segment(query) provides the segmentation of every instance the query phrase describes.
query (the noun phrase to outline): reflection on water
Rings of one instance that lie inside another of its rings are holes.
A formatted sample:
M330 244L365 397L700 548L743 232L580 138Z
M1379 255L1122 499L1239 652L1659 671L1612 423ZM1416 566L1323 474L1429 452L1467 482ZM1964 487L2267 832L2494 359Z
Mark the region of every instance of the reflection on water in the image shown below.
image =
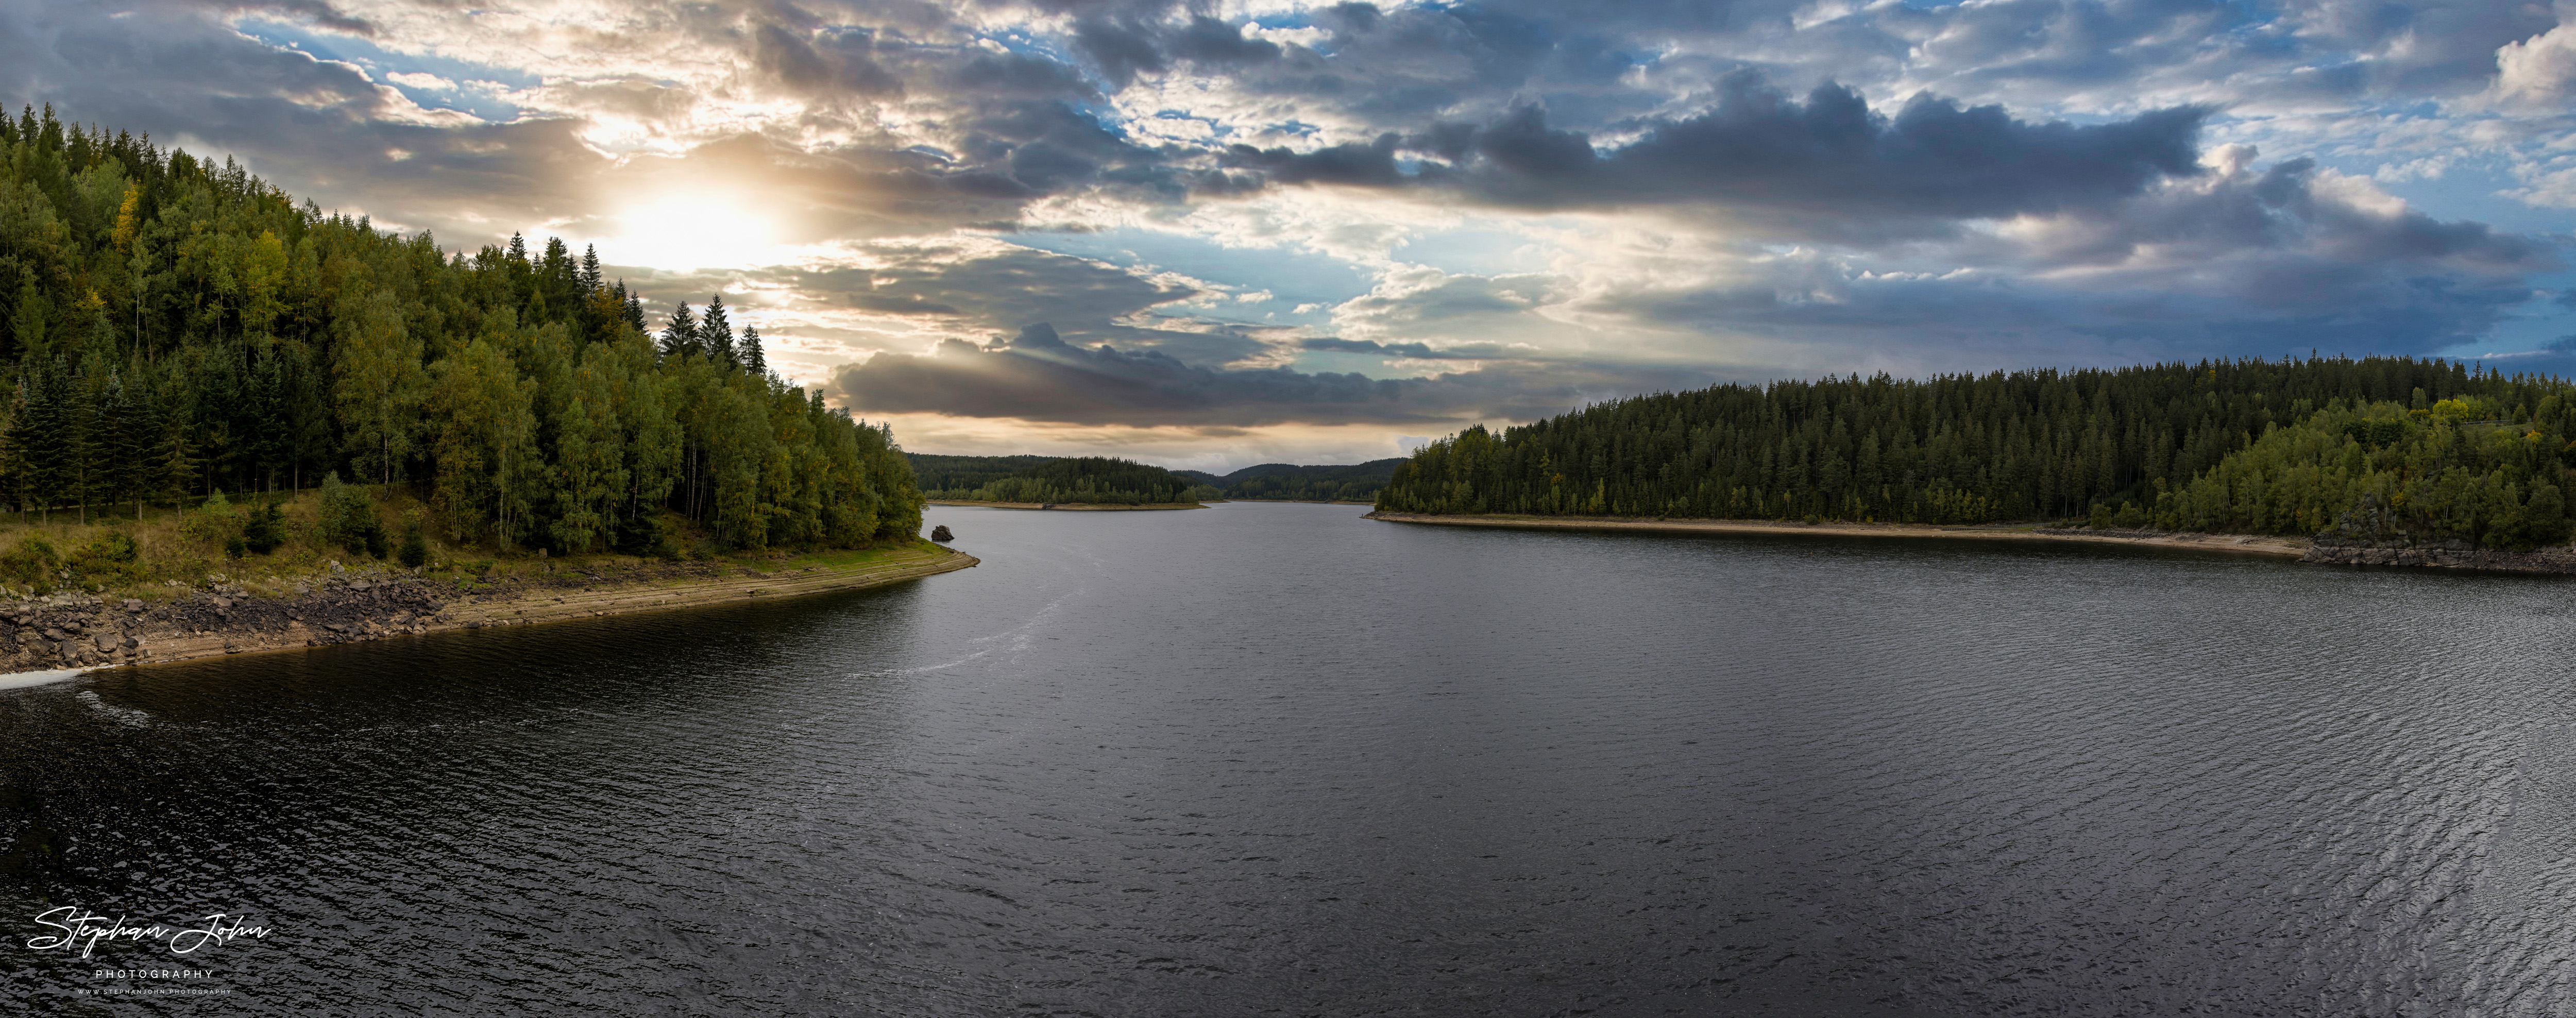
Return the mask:
M64 904L138 919L243 914L277 932L181 958L230 998L119 998L111 1011L706 1014L1763 1013L1797 1014L2566 1013L2576 869L2576 752L2559 581L2339 569L2121 549L1439 530L1361 521L1357 507L1237 504L1181 513L1036 513L933 507L984 566L894 588L794 601L471 632L87 676L0 692L0 994L92 1007L97 963L24 948L37 913ZM116 966L170 965L165 946L109 943L97 953Z

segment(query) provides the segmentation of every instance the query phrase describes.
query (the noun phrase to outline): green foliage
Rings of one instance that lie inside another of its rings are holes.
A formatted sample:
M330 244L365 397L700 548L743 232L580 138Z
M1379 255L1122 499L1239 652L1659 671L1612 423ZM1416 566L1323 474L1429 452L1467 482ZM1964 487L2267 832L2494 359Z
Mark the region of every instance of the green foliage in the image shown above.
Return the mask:
M139 546L131 534L116 530L109 530L99 535L69 556L65 563L73 574L82 581L111 587L136 582L144 577Z
M429 553L420 509L411 509L404 513L400 544L397 553L397 559L404 567L419 568L426 564Z
M221 491L208 496L197 509L189 511L182 520L181 528L183 536L200 541L221 541L239 533L243 520L242 512L228 500Z
M1037 461L1011 473L987 479L977 487L928 491L925 497L963 501L1140 505L1194 501L1193 488L1205 488L1164 469L1120 459L1010 457ZM949 473L952 480L970 470Z
M56 576L61 560L53 545L40 536L30 534L23 537L4 554L0 554L0 576L8 579L12 584L26 588L36 595L51 593L55 588Z
M276 502L269 502L251 511L241 533L241 541L248 551L264 555L274 552L287 539L282 509Z
M1370 501L1382 489L1405 458L1391 458L1353 465L1303 466L1284 464L1262 464L1237 470L1221 477L1193 471L1175 471L1180 475L1215 487L1222 498L1234 500L1341 501Z
M364 487L342 483L336 470L325 475L321 486L317 515L318 536L325 542L338 545L353 552L362 552L368 547L371 534L381 534L381 521Z
M1060 458L1031 455L982 457L907 453L906 458L916 475L918 483L923 491L972 491L1004 478L1020 475L1031 469Z
M2251 446L2157 501L2156 523L2169 529L2315 535L2324 542L2383 546L2525 549L2563 543L2569 538L2563 492L2569 481L2562 455L2571 442L2555 395L2541 401L2554 419L2535 424L2480 423L2491 410L2466 401L2441 400L2416 424L2410 411L2393 402L2329 408L2302 422L2269 430Z
M2143 525L2164 519L2163 495L2181 490L2275 428L2311 419L2323 407L2411 399L2421 414L2389 412L2367 423L2369 444L2407 443L2435 428L2476 429L2502 407L2537 406L2532 416L2567 415L2559 379L2488 374L2446 361L2375 357L2161 364L2112 370L2043 370L1902 380L1881 376L1738 385L1617 400L1494 434L1478 426L1427 446L1398 467L1378 501L1380 508L1411 512L1787 519L1804 518L1930 523L2089 517L2098 503L2110 527L2134 504ZM2363 445L2339 430L2357 417L2335 419L2334 440Z
M556 241L450 253L425 233L399 236L292 199L227 160L215 163L124 134L59 123L47 115L42 130L0 130L0 497L36 513L178 499L197 494L287 491L329 474L379 484L415 484L454 539L569 553L600 550L667 511L739 548L850 546L905 538L918 528L921 498L888 429L857 421L761 370L757 342L713 300L705 324L675 322L669 356L652 344L637 296ZM381 525L333 532L338 543L389 551ZM206 522L190 536L222 542L233 529Z

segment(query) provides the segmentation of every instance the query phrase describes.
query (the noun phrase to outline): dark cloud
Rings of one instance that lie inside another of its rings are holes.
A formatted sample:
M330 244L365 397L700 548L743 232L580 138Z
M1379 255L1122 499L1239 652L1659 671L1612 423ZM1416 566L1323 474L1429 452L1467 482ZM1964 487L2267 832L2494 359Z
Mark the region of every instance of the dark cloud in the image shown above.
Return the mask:
M871 55L873 33L863 29L830 30L813 33L799 32L774 24L762 24L752 30L754 65L794 89L808 94L831 93L871 97L900 94L903 83Z
M2276 354L2309 347L2348 352L2427 353L2474 341L2539 293L2527 280L2565 268L2554 247L2474 222L2443 221L2375 199L2358 180L2324 181L2313 163L2301 158L2257 171L2241 164L2107 208L2060 218L2034 240L1949 252L1996 268L1962 275L1891 272L1861 275L1818 260L1774 262L1771 275L1685 289L1621 288L1592 296L1587 310L1668 328L1763 336L1808 344L1890 349L1911 346L1986 351L1983 366L1999 366L2002 352L2055 349L2125 359ZM2062 282L2035 278L2042 269L2064 273Z
M1300 340L1299 348L1308 351L1362 354L1423 360L1479 360L1507 356L1507 350L1492 344L1474 344L1452 347L1434 348L1421 342L1393 343L1337 338L1317 337Z
M324 0L241 0L237 2L222 2L218 0L204 6L230 14L252 14L273 16L285 20L302 22L333 31L372 38L379 32L376 25L362 18L347 14Z
M1262 170L1281 182L1443 187L1495 204L1543 209L1701 203L1753 210L1759 217L1984 218L2106 204L2135 195L2160 178L2198 173L2196 135L2209 110L2178 107L2098 126L2021 122L1995 106L1964 108L1952 101L1918 95L1891 117L1872 111L1860 95L1844 86L1819 86L1800 104L1750 74L1730 75L1716 107L1698 117L1650 123L1638 141L1603 151L1584 132L1552 128L1540 107L1527 106L1478 129L1429 134L1403 142L1389 134L1368 146L1342 145L1306 153L1236 146L1226 156L1230 166ZM1395 161L1400 147L1453 159L1407 175Z
M1617 394L1708 383L1703 373L1511 364L1421 378L1373 379L1357 374L1305 373L1283 368L1227 369L1193 366L1157 352L1078 347L1064 342L1051 326L1041 323L1025 327L1015 339L984 345L949 340L933 355L886 353L844 368L822 391L861 414L923 413L1088 425L1242 427L1299 423L1451 426L1478 419L1530 419Z

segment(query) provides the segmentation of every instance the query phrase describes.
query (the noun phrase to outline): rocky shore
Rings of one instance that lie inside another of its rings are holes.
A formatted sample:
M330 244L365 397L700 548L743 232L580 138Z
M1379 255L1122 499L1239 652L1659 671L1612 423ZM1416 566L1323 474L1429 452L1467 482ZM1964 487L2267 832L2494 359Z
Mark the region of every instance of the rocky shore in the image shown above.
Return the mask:
M1794 534L1850 537L2008 541L2039 541L2136 545L2296 558L2306 552L2309 542L2302 538L2151 531L2102 531L2038 527L2032 524L1942 525L1830 522L1812 524L1789 521L1516 516L1512 515L1435 515L1380 510L1364 514L1364 518L1400 523L1530 529L1570 529L1712 534Z
M2304 562L2329 564L2461 569L2545 574L2576 575L2576 553L2564 548L2524 552L2428 548L2375 547L2319 544L2313 547L2300 559Z
M878 586L976 566L980 560L958 551L935 549L906 549L853 566L814 566L767 572L732 564L680 563L606 572L575 572L477 585L469 589L400 572L372 571L341 573L270 591L221 580L166 601L65 594L0 604L0 673L169 662L223 654L296 649L432 632L669 609L755 597L776 597Z

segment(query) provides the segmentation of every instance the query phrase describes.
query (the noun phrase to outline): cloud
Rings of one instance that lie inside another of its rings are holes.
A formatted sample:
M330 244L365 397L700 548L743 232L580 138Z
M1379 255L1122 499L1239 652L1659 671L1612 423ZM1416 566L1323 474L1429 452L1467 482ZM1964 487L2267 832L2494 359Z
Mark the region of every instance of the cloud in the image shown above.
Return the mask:
M929 356L887 352L842 369L822 391L860 414L927 414L1107 426L1257 427L1288 424L1333 425L1354 423L1457 426L1474 421L1527 419L1629 392L1707 384L1713 376L1689 369L1523 364L1490 365L1478 370L1404 379L1374 379L1358 374L1306 373L1284 368L1223 369L1189 365L1156 351L1126 352L1103 345L1085 349L1064 342L1050 325L1028 325L1014 339L983 345L951 339Z
M2539 35L2507 43L2495 52L2497 74L2491 96L2499 106L2563 114L2572 100L2576 102L2576 26L2563 23Z
M1404 139L1388 133L1365 145L1343 144L1303 153L1238 145L1226 153L1229 165L1258 170L1283 183L1437 187L1493 204L1538 209L1607 208L1703 202L1767 221L1987 218L2105 204L2135 195L2163 177L2197 173L2196 133L2211 111L2196 107L2166 109L2098 126L2020 122L1996 106L1966 108L1947 100L1918 94L1891 117L1872 110L1858 92L1829 84L1818 87L1800 104L1746 72L1728 77L1715 107L1697 116L1646 123L1634 141L1604 150L1584 132L1552 128L1538 106L1525 106L1478 128L1453 127ZM1404 150L1445 159L1408 174L1396 162Z

